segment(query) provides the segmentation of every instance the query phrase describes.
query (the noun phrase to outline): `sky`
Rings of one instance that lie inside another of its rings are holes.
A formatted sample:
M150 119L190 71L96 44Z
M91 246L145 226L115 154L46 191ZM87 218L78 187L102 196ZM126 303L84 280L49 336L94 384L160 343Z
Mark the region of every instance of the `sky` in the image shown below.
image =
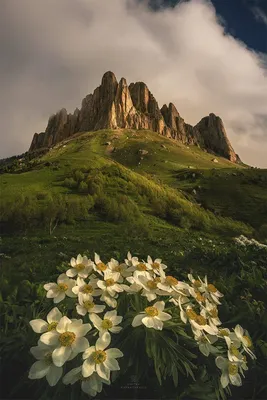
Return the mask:
M161 107L165 103L173 102L186 122L194 125L203 117L212 112L222 118L229 138L235 150L244 162L257 167L267 168L267 0L97 0L1 0L0 29L0 49L1 53L0 74L1 95L0 100L1 140L0 158L22 153L28 149L34 133L44 131L49 117L63 107L72 113L76 107L80 108L82 99L99 85L103 74L111 69L119 79L123 76L128 82L145 81Z

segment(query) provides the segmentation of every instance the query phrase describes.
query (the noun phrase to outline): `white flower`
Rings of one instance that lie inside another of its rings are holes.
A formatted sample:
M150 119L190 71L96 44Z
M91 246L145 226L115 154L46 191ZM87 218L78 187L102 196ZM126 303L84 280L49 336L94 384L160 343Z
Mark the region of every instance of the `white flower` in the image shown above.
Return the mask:
M50 332L45 333L39 338L42 343L55 347L52 353L52 358L55 365L59 367L63 365L72 355L77 354L86 350L89 346L88 340L84 337L88 332L91 328L90 323L82 324L82 320L71 320L64 315L59 322L55 330Z
M112 308L116 308L117 306L117 301L114 299L118 297L118 293L113 297L112 298L107 290L103 290L105 291L102 291L102 296L101 294L100 300L105 302L106 304Z
M205 297L206 297L211 301L212 301L217 304L221 304L219 300L220 297L223 297L223 294L219 292L217 288L212 284L209 284L207 280L207 276L205 276L204 281L204 282L199 278L200 281L202 285L201 287L202 291L204 288L205 292Z
M256 359L256 357L252 351L251 352L250 347L252 347L252 343L251 340L248 335L245 335L244 329L239 325L237 325L234 330L234 332L237 338L242 344L244 350L249 354L252 359Z
M156 299L158 294L159 296L161 293L160 289L158 288L158 284L161 281L159 277L155 278L154 278L147 272L141 273L143 272L135 271L133 279L133 281L136 285L136 289L137 289L141 286L143 290L142 291L141 295L147 297L148 301L152 301ZM133 289L133 284L130 288L131 292ZM129 277L128 282L130 278Z
M49 298L53 298L54 303L58 303L62 301L65 297L66 295L70 297L76 297L76 296L72 291L72 289L75 285L75 281L71 279L68 278L66 274L61 274L58 278L56 283L48 283L44 285L44 289L48 291L46 297Z
M221 322L219 318L218 317L218 310L216 306L208 301L207 299L206 302L205 306L202 305L203 309L202 307L201 315L202 315L207 319L211 321L213 325L217 326L221 325Z
M100 313L104 311L105 307L105 305L96 305L93 301L93 297L92 297L89 295L82 295L84 296L79 299L79 304L75 306L78 314L83 316L87 314L88 313Z
M95 314L90 314L90 316L89 317L93 324L99 331L100 335L101 335L106 332L109 331L113 333L119 333L122 329L122 327L116 326L122 322L122 318L121 316L117 316L117 312L116 310L112 310L105 313L103 320L98 316Z
M168 294L172 293L174 291L184 296L188 294L188 291L189 285L183 282L179 281L174 277L169 275L165 276L162 282L158 283L158 288L159 288L164 291Z
M121 264L116 260L112 258L111 259L109 263L108 261L108 268L109 268L111 272L118 272L120 275L120 279L119 277L118 282L123 282L123 278L125 278L131 276L131 271L129 271L129 269L126 263L123 263Z
M82 366L82 373L84 377L89 377L95 372L102 378L108 380L110 379L110 371L115 371L120 369L119 365L116 359L123 356L123 354L118 348L105 349L110 345L111 337L109 333L105 332L96 342L95 346L92 346L85 351L83 355L84 362Z
M135 316L132 322L132 326L135 327L139 326L143 323L147 328L153 328L157 330L162 330L163 328L163 321L166 321L172 318L171 315L167 314L168 313L163 312L165 305L164 301L157 301L153 306L147 307L146 307L144 311L139 314Z
M55 307L48 313L47 318L47 322L41 319L36 319L29 322L34 332L38 333L42 333L53 330L55 329L58 323L62 317L62 313L59 311L57 307Z
M95 255L95 259L94 257L95 263L94 265L93 263L93 268L98 274L103 275L103 272L107 270L108 270L108 266L104 263L101 260L98 254L96 252Z
M82 366L75 368L68 372L63 378L63 383L67 385L68 384L73 384L78 381L81 381L81 387L83 391L84 392L89 395L93 397L97 395L96 394L101 392L102 390L103 383L110 384L110 381L102 378L95 372L93 374L86 378L83 377L82 372Z
M125 262L128 267L133 267L137 265L139 263L138 258L139 257L132 257L131 253L129 251L127 254L127 259L125 259ZM131 269L134 270L136 269Z
M238 364L233 362L231 362L227 359L223 358L222 356L218 356L215 360L216 365L222 372L221 379L220 377L221 384L223 388L227 387L230 383L234 385L235 386L241 386L242 384L241 378L238 372Z
M107 291L110 296L114 297L117 293L125 291L124 290L122 285L118 283L118 281L120 277L120 273L118 272L111 272L110 270L106 270L105 272L104 270L104 279L103 281L99 280L97 283L98 287L104 291Z
M183 322L186 323L188 319L189 321L192 329L195 335L199 334L203 330L208 333L212 335L217 335L218 331L218 328L214 325L213 325L211 321L207 321L207 319L201 315L197 314L193 309L191 305L186 306L186 311L183 310L181 304L180 306L181 311L180 315Z
M79 302L83 297L85 295L96 296L100 296L102 292L98 287L97 284L98 279L91 279L88 284L82 278L78 277L76 281L76 285L72 288L72 292L76 295L78 295Z
M205 356L208 357L210 353L217 351L217 348L211 345L214 343L218 340L217 336L215 336L207 334L207 335L202 331L200 332L199 332L195 335L195 339L198 343L200 352Z
M72 268L71 268L66 271L66 275L72 278L78 275L79 277L83 278L87 278L90 273L91 273L93 268L93 264L91 260L88 260L87 256L82 257L79 253L77 259L73 258L71 258L70 263Z
M158 275L162 275L165 273L162 271L168 267L166 265L161 263L162 260L160 259L155 259L154 262L150 256L148 256L146 266L147 264L147 270L154 275L154 274Z
M40 379L45 377L50 386L55 386L61 377L63 372L63 368L55 366L52 360L52 355L53 347L45 345L39 342L38 346L33 347L29 350L37 360L31 367L28 375L29 379Z

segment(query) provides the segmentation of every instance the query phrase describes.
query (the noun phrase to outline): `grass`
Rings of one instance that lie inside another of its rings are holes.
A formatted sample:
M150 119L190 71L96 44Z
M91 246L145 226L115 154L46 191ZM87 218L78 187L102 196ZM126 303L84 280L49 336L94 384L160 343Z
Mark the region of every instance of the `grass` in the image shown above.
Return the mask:
M64 399L52 391L44 395L40 392L47 390L44 383L28 381L27 372L33 360L28 351L29 347L35 344L36 338L29 330L29 320L38 315L43 316L49 307L49 303L43 302L43 283L54 280L71 257L81 253L93 258L95 251L106 261L112 257L123 260L129 250L141 259L149 254L154 258L161 257L168 266L170 273L183 280L191 270L196 274L207 275L226 294L223 312L224 322L234 320L249 329L257 346L258 366L254 366L242 393L250 398L264 394L266 359L261 341L267 342L266 310L261 308L266 301L266 255L258 251L251 253L244 249L237 249L232 237L242 234L259 237L263 241L267 239L267 231L261 229L267 222L267 170L260 170L234 164L225 159L216 156L218 163L211 161L216 157L194 146L185 146L149 131L115 130L105 130L80 134L69 140L59 144L45 154L13 167L12 173L3 173L0 180L2 221L0 292L1 340L1 356L5 364L1 371L5 385L4 398ZM239 300L249 292L252 296L248 302ZM55 230L49 233L51 219ZM140 150L147 150L147 154L141 155Z

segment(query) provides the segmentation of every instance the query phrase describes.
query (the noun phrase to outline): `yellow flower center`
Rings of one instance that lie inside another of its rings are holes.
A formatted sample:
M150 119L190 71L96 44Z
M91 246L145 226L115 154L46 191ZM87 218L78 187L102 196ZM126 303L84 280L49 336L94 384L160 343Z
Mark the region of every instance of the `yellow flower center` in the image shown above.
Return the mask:
M226 330L225 329L221 329L220 331L219 329L219 334L222 336L229 336L229 332Z
M59 283L58 286L60 290L60 291L64 292L67 291L68 287L68 285L64 283Z
M214 318L217 318L218 316L218 312L217 308L212 308L214 309L209 310L210 315Z
M187 311L186 309L186 315L187 315L189 319L196 320L197 316L197 314L192 309L188 309Z
M104 362L106 360L107 356L105 351L101 350L99 350L95 351L92 355L93 359L96 364L100 364Z
M65 332L59 335L59 341L61 345L66 347L67 346L71 346L71 345L75 340L76 336L75 333L71 332Z
M56 328L58 324L58 322L52 322L48 324L47 331L49 332L56 329Z
M234 356L238 356L239 354L239 352L237 348L233 345L230 346L230 351Z
M158 315L159 313L157 308L152 306L148 307L146 307L145 310L146 314L151 317L154 317Z
M110 278L105 281L106 287L109 287L114 285L115 283L114 279L112 278Z
M206 319L202 316L201 315L197 315L196 320L195 318L196 323L198 323L199 325L203 325L202 326L207 324L207 323Z
M251 347L252 345L251 339L247 336L243 336L243 338L247 344L246 343L246 347Z
M94 289L93 290L93 286L89 284L85 284L85 286L84 284L80 290L82 293L88 294L92 293Z
M121 264L117 266L114 268L114 271L118 272L122 272L123 271L123 267Z
M87 310L91 310L93 307L94 309L95 303L93 302L88 300L84 302L84 306Z
M229 375L236 375L238 372L238 366L234 364L229 363L228 367L228 371Z
M81 271L85 269L85 267L81 262L80 264L76 264L75 268L77 271Z
M196 300L200 302L204 302L205 300L203 296L202 296L200 292L196 291L195 294L196 292Z
M148 269L147 268L145 264L143 263L139 263L136 267L136 269L140 271L144 271Z
M98 263L96 267L97 269L97 270L101 271L105 271L107 268L107 266L103 263Z
M166 281L165 281L168 285L173 286L177 285L179 283L177 279L172 276L166 276Z
M155 262L151 264L152 269L154 270L158 270L160 268L160 264Z
M193 285L197 287L201 287L202 285L200 281L198 280L194 280Z
M111 320L109 319L104 319L101 324L101 327L104 329L109 329L113 327L113 324Z
M153 281L154 280L149 280L146 285L148 285L146 286L150 289L156 289L157 287L157 282Z
M217 288L212 284L208 284L207 288L209 292L215 293L216 291L217 293Z

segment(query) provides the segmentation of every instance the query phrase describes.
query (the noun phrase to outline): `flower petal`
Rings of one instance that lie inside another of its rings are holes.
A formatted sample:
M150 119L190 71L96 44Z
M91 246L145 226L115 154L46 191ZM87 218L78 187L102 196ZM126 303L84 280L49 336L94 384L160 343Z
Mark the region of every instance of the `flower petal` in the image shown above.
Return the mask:
M84 377L88 377L92 375L95 370L95 363L93 363L89 360L91 359L89 358L85 360L82 366L82 374Z
M60 346L53 351L52 356L53 361L56 366L59 367L63 366L64 364L68 359L71 354L72 350L70 346Z
M51 365L49 370L46 376L47 381L50 386L54 386L57 384L61 377L63 372L63 368L62 367L58 367L54 365Z
M66 374L63 378L63 383L67 385L68 384L73 384L79 380L80 378L80 376L79 376L82 370L82 367L80 366L78 367L73 369Z
M96 350L103 350L108 347L111 341L111 335L107 332L105 332L96 342L96 346L95 344Z
M95 327L99 329L101 326L102 320L98 315L94 314L90 314L89 317L92 322L93 323Z
M116 359L107 357L107 358L104 362L105 367L112 371L120 370L119 364L118 363Z
M41 361L36 361L31 367L28 375L29 379L40 379L44 377L48 372L50 368L50 364L49 364L44 360L39 360Z
M56 328L56 331L60 333L63 333L67 331L68 325L69 325L73 322L68 318L69 317L63 316L60 320Z
M55 331L50 331L52 332L47 332L41 335L40 340L40 342L50 346L54 346L58 345L58 340L59 336L57 332Z
M62 301L63 299L64 301L65 296L65 292L61 292L55 297L54 298L54 303L56 303L56 304Z
M169 314L164 312L159 311L159 313L157 317L162 321L166 321L171 319L173 317Z
M106 350L107 357L118 358L123 357L123 353L118 349L116 348L113 348Z
M31 326L34 332L38 333L42 333L46 332L48 327L48 323L45 321L41 319L34 319L36 320L31 320L29 323Z
M143 318L144 320L144 314L139 314L135 316L132 322L132 326L135 327L140 326L142 323Z
M89 347L89 343L87 339L83 337L78 337L71 346L73 351L77 353L83 352Z
M157 308L159 312L160 311L164 311L163 310L165 306L165 302L163 301L159 301L157 302L153 305L153 306Z
M48 323L57 322L59 322L62 317L62 314L57 307L55 307L48 313L47 318Z
M110 371L103 363L101 364L96 364L96 371L101 378L108 380L110 379Z
M79 326L73 324L69 325L69 330L74 333L75 333L76 337L79 338L85 336L92 328L91 324L89 323L84 324Z

